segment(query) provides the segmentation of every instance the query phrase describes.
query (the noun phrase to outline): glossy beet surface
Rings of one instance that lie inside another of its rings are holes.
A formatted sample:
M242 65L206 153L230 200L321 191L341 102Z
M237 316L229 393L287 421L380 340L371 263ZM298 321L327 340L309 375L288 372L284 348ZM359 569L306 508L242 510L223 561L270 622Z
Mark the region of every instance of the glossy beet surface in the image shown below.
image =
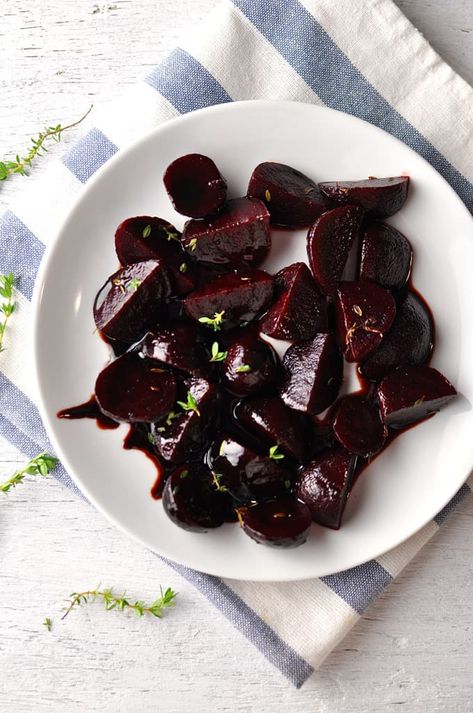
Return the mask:
M396 305L393 297L387 290L373 283L367 282L347 282L341 284L337 292L336 306L337 324L345 357L348 362L358 362L364 359L377 348L394 321L396 313Z
M302 470L296 482L295 493L298 498L307 505L314 521L324 526L334 529L339 529L354 475L357 457L342 448L335 448L319 455Z
M180 240L180 233L172 224L158 217L138 216L123 221L118 227L115 234L115 248L120 263L124 266L139 262L150 260L161 260L170 272L173 291L180 295L187 293L196 287L196 272L193 263L183 249Z
M218 215L202 220L191 220L186 223L183 234L183 245L191 257L199 261L216 264L226 264L236 267L243 264L252 267L258 266L267 256L271 246L271 240L269 214L264 204L259 200L243 197L229 201Z
M176 211L186 216L194 218L203 218L219 211L225 203L227 191L227 186L216 165L209 157L199 154L188 154L177 159L168 166L163 178L166 190Z
M306 540L310 530L312 518L309 508L303 503L290 496L261 503L241 511L243 531L257 543L271 546L288 548L302 545Z
M322 214L309 230L307 241L307 249L309 261L315 279L322 292L328 295L333 295L336 291L346 265L350 249L359 232L363 213L361 207L348 205L336 208Z
M134 352L129 352L119 357L112 362L99 374L95 386L95 394L96 400L102 412L107 416L117 421L150 423L162 419L170 409L174 401L176 390L176 382L172 373L163 369L161 364L152 359L144 359Z
M246 269L224 275L188 296L184 302L185 310L189 316L210 329L217 331L230 329L242 323L251 321L266 309L270 304L273 292L273 282L272 277L263 271Z
M400 428L425 418L429 415L436 412L450 401L457 393L451 383L439 372L435 369L427 366L411 366L398 369L383 379L378 388L377 394L381 412L386 424L395 428Z
M406 283L410 274L412 262L412 249L408 239L392 226L384 223L375 223L365 230L362 241L359 274L359 280L368 280L390 289L401 289Z
M254 332L247 331L237 335L228 348L226 359L222 363L222 380L225 387L234 394L243 396L263 391L276 380L278 365L278 359L274 350L269 344L258 338Z
M394 215L401 208L407 199L409 179L406 175L397 177L378 178L356 181L319 182L319 187L323 195L331 205L340 205L355 204L360 206L369 214L375 217L384 218Z
M305 263L295 263L280 270L275 277L275 290L277 297L276 301L261 321L261 330L266 334L274 338L297 341L312 338L318 332L327 330L327 307L325 298L320 292L310 271Z
M405 298L398 307L397 315L391 328L376 351L361 365L360 372L370 380L380 380L391 371L401 366L423 364L429 357L433 347L433 326L430 313L423 302L414 293L408 292Z
M139 339L145 330L160 303L169 295L170 285L168 274L161 261L155 260L151 260L127 266L111 276L97 294L94 305L94 318L97 328L109 339L117 340L130 343Z
M203 464L189 463L175 469L169 477L164 488L162 497L164 510L168 516L175 524L184 529L196 532L216 528L222 525L226 518L226 512L229 508L227 496L215 490L210 472Z
M343 360L339 349L333 336L329 334L318 334L313 340L297 343L288 348L283 359L284 376L279 386L279 393L285 404L291 408L311 414L316 414L321 412L331 405L337 397L343 376Z
M382 448L387 434L377 404L357 395L351 395L341 399L333 421L333 428L335 436L341 445L351 453L362 456L370 456L376 453Z
M208 447L213 435L213 430L219 419L219 395L215 386L203 379L194 377L185 380L181 403L174 404L169 408L165 419L157 423L152 424L151 432L155 446L159 454L167 461L181 463L190 460L198 459ZM189 404L193 398L195 408L186 407L182 404Z
M140 345L140 350L145 356L153 358L169 366L191 374L206 376L209 372L209 354L202 336L202 330L191 324L175 323L168 326L159 327L148 333Z
M271 215L271 221L273 225L296 227L304 227L310 225L326 208L318 186L309 178L292 167L283 164L272 162L265 162L258 165L254 170L249 182L248 195L261 200L265 202Z
M303 414L299 414L286 406L278 397L252 397L240 402L235 411L237 422L253 436L260 439L267 444L268 448L278 444L278 449L284 456L289 455L302 463L308 456L312 444L309 442L310 422ZM280 463L285 463L284 459L280 459Z

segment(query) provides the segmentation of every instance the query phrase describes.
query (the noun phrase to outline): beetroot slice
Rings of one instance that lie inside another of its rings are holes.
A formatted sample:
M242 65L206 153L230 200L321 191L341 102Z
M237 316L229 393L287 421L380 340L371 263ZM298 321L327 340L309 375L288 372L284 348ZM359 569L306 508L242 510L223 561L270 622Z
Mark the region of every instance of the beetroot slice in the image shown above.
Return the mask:
M310 422L305 416L290 409L279 399L275 397L251 397L239 403L235 411L237 422L253 436L262 440L268 446L268 456L270 447L278 446L277 450L294 458L298 461L304 461L307 456L312 445L309 438L310 430ZM285 465L284 457L277 459L281 465Z
M359 279L372 281L386 288L397 289L403 288L409 278L412 262L412 249L408 239L392 226L384 223L376 223L365 230L361 247L361 258L359 272Z
M165 416L174 402L176 387L176 382L172 373L163 369L161 364L154 360L141 358L137 353L129 352L119 357L109 364L98 376L95 386L95 398L102 412L107 416L117 421L122 421L132 423L139 422L150 423L154 421L158 421Z
M382 447L386 438L387 432L381 417L377 404L358 395L352 395L341 398L333 422L333 430L336 438L344 448L354 454L362 456L370 456L378 452Z
M265 259L269 252L271 243L269 214L264 204L258 200L244 197L235 199L229 201L218 215L202 220L192 220L187 222L184 227L183 238L183 246L192 257L199 261L217 264L228 264L233 266L246 265L256 267Z
M184 302L185 310L189 316L215 331L230 329L244 322L249 322L253 320L268 307L271 301L273 290L273 284L272 277L263 271L245 269L235 273L228 273L189 295Z
M378 388L377 392L381 413L387 426L401 428L420 420L436 412L450 401L457 393L451 383L439 372L435 369L427 366L410 366L395 371L383 379Z
M396 313L396 305L393 297L387 290L373 283L365 282L347 282L340 285L337 294L336 306L337 324L344 351L345 357L348 362L357 362L364 359L377 348L394 321Z
M314 337L317 332L321 332L327 330L327 307L325 298L319 291L310 271L305 263L294 263L278 272L275 278L275 288L279 296L277 300L264 317L261 323L261 330L266 334L274 338L298 341Z
M333 336L329 334L319 334L312 340L295 344L288 348L283 359L284 376L278 390L281 398L288 407L314 415L326 409L337 397L343 376L343 360L339 349Z
M124 266L148 260L162 260L172 275L172 280L177 294L184 295L196 287L196 277L194 265L183 249L180 240L180 233L172 224L158 217L144 216L136 216L123 221L118 227L115 234L115 248L120 263Z
M216 165L209 157L199 154L188 154L177 159L169 165L165 172L163 179L166 190L176 211L181 214L195 218L201 218L218 212L226 201L227 186Z
M165 512L172 521L181 528L195 532L201 532L221 526L226 519L225 515L229 507L228 496L213 489L212 475L203 464L189 463L176 468L169 477L163 490L162 501Z
M288 548L300 546L306 541L310 530L312 519L309 508L303 503L290 496L257 504L241 511L243 531L257 543L271 546Z
M433 346L433 324L429 310L416 294L409 292L398 308L397 315L391 328L376 351L359 367L362 375L371 380L379 380L395 369L401 366L422 364L427 360L431 353Z
M165 327L160 327L147 334L140 346L142 352L145 356L156 359L165 364L190 374L206 376L209 372L209 357L200 330L192 324L175 323Z
M335 448L321 454L304 467L297 480L295 488L295 495L310 508L313 521L335 530L339 530L354 474L357 460L356 456L341 448Z
M172 404L164 421L152 424L151 430L155 446L160 455L167 461L178 463L199 458L208 447L213 434L213 430L219 417L218 411L219 395L215 386L203 379L194 377L185 380L185 392L182 396L182 403L187 403L188 393L195 399L196 409L183 410L182 406Z
M276 380L278 364L277 356L273 348L250 331L238 335L228 348L227 355L222 365L223 369L223 384L228 390L237 395L243 396L262 391L269 386Z
M97 294L94 305L94 317L96 326L107 338L127 342L138 340L153 316L153 311L159 303L169 296L170 288L168 275L160 260L150 260L130 265L118 271L111 276Z
M348 205L339 207L322 214L311 227L308 233L307 251L311 268L316 281L323 293L330 295L334 294L341 279L348 257L350 249L359 231L363 213L361 207Z
M309 178L292 167L283 164L272 162L265 162L258 165L254 170L249 182L248 191L249 196L265 202L271 215L271 221L273 225L296 227L304 227L309 225L326 209L318 186Z
M376 217L385 218L393 215L403 206L407 198L410 177L403 176L384 178L373 178L357 181L340 181L319 183L319 188L330 205L340 205L355 204L360 206L369 214Z

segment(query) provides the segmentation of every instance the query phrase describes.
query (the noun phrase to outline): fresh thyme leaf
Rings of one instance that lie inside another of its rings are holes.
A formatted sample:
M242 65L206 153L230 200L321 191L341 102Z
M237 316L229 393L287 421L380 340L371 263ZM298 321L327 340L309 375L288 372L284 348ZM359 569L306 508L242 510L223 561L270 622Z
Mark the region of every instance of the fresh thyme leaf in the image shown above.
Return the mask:
M201 317L197 320L202 324L206 324L213 327L214 331L219 331L221 328L221 324L223 321L223 317L225 310L220 311L222 312L216 312L213 318L205 317Z
M284 454L278 452L279 444L275 444L269 448L269 457L272 459L276 460L280 460L284 458Z
M265 198L267 202L270 202L271 200L271 194L269 190L267 188L265 191Z
M212 362L220 362L225 360L227 356L227 351L224 351L220 352L219 350L219 346L218 342L214 342L212 345L211 350L211 357L209 361Z
M15 304L13 290L15 281L15 277L12 272L11 272L6 275L0 275L0 295L4 300L0 306L0 352L4 350L3 343L3 339L8 321L15 309Z
M225 451L226 445L225 447L226 442L224 439L221 443L219 450L219 456L223 456L225 455Z
M75 592L71 594L65 612L61 618L64 619L74 608L100 600L104 605L106 611L117 609L122 612L126 609L133 611L139 617L149 614L156 617L161 618L165 609L175 606L175 599L177 595L171 588L167 588L164 592L160 587L160 596L155 601L148 605L140 600L131 602L125 598L126 591L121 596L114 593L112 588L100 589L100 584L96 589L79 592Z
M179 268L179 271L182 273L186 273L188 268L187 264L186 263L182 263Z
M142 233L142 237L145 238L145 239L149 237L151 233L151 225L149 224L145 226Z
M156 443L155 438L151 432L148 432L147 437L150 444L155 445L156 445Z
M167 229L169 228L163 227L163 229L165 232L167 236L167 240L169 241L174 240L179 240L179 236L177 232Z
M284 485L286 489L290 489L291 485L291 481L289 480L285 480L284 483Z
M43 622L43 626L45 626L49 632L52 630L52 620L49 618L45 618L45 619Z
M133 278L128 281L127 286L127 290L130 291L136 291L141 284L141 280L137 278Z
M196 238L192 238L188 243L187 246L191 251L195 251L195 250L197 246L197 240Z
M27 475L33 475L46 476L58 465L58 459L45 452L43 452L29 461L24 468L16 472L6 481L0 484L0 492L8 493L10 489L22 482Z
M246 373L250 371L251 371L251 366L247 364L244 364L237 367L235 371L238 373Z
M213 471L212 472L212 478L213 484L218 492L228 492L228 490L227 486L221 484L222 474L217 473Z
M167 416L165 423L168 427L169 426L173 423L171 422L180 414L175 413L174 411L170 411Z
M80 124L88 115L92 109L91 105L87 112L77 121L65 126L60 125L48 127L35 138L31 138L31 146L29 147L25 156L21 157L17 155L14 161L6 161L0 162L0 181L8 179L11 175L15 174L26 175L26 169L31 168L34 160L48 151L45 144L49 141L60 141L62 133Z
M177 404L185 411L195 411L199 417L200 413L196 399L190 391L188 391L187 398L187 402L177 401Z

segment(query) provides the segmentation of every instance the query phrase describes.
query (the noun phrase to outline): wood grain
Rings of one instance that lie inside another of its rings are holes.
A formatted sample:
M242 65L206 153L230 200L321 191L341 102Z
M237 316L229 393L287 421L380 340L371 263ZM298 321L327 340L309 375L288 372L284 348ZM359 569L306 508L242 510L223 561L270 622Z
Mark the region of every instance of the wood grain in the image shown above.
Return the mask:
M192 712L316 711L322 713L373 713L403 710L418 713L468 713L473 710L473 624L471 567L473 500L468 501L379 600L302 691L294 691L281 676L204 598L151 554L129 540L87 504L77 499L51 479L28 482L0 500L0 711L7 713L76 713L95 710L104 713ZM216 4L217 0L118 0L107 2L44 0L2 0L0 30L0 155L18 151L43 124L77 118L100 95L100 102L110 102L167 53L183 30L190 28ZM470 0L398 0L398 4L445 57L468 81L473 81L473 7ZM74 612L61 624L59 618L62 601L72 591L99 583L129 590L130 596L148 598L157 593L160 584L180 590L178 605L163 621L144 621L113 612L105 614L98 605ZM19 454L0 441L0 477L13 471ZM5 205L23 186L21 178L0 187L0 207ZM55 621L50 634L41 623L47 615ZM63 137L70 144L80 133L80 129ZM35 174L43 171L46 160L35 168Z

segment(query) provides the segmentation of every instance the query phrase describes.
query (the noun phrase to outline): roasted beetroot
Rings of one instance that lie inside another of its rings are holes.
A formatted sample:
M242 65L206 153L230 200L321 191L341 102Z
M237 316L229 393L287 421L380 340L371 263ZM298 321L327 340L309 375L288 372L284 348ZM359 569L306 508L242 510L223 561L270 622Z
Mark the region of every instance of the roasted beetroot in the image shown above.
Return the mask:
M351 395L342 398L337 408L333 422L333 430L336 438L344 448L354 454L362 456L370 456L378 452L383 446L387 433L379 411L378 405L374 402L366 399L359 395Z
M309 225L326 209L318 186L309 178L292 167L283 164L272 162L265 162L258 165L254 170L249 182L248 195L265 202L271 215L271 221L273 225L296 227L304 227Z
M190 374L194 374L205 377L209 372L209 357L202 334L202 330L192 324L186 324L177 322L166 326L161 326L146 335L140 346L141 352L146 356L156 359L165 364Z
M314 415L326 409L337 397L343 376L343 360L339 349L333 336L329 334L318 334L313 340L297 343L288 348L283 359L284 376L279 386L279 394L284 403L291 408Z
M384 218L391 216L403 206L407 198L410 177L404 176L384 178L370 178L366 180L354 181L340 181L319 183L320 190L331 206L340 205L355 204L360 206L369 214L375 217Z
M313 277L305 263L294 263L278 272L275 278L275 290L278 297L276 301L264 317L261 323L261 330L266 334L274 338L297 341L312 338L318 332L327 330L327 309L325 297L319 291Z
M410 366L398 369L383 379L378 388L377 393L381 413L387 425L396 428L401 428L415 422L423 419L436 412L450 401L457 393L451 383L439 372L435 369L427 366Z
M150 322L157 307L169 295L170 285L168 274L161 261L151 260L130 265L118 271L111 276L97 294L94 304L94 318L97 328L109 339L117 340L130 343L139 339Z
M363 213L361 207L348 205L339 207L324 213L320 216L309 230L308 235L307 249L309 261L313 274L318 285L324 294L330 295L334 294L342 277L343 272L348 259L349 251L359 232Z
M367 282L349 282L341 284L337 292L336 308L337 324L346 360L350 362L357 362L364 359L379 346L384 336L389 330L394 320L396 313L396 305L393 297L387 290L373 283Z
M177 159L168 166L163 178L166 190L176 211L181 214L194 218L203 218L218 212L226 202L227 186L216 165L209 157L199 154L188 154Z
M326 527L334 529L339 529L355 471L357 457L342 448L335 448L319 455L306 466L300 473L295 486L295 494L310 510L314 521Z
M245 533L259 544L286 548L300 546L305 542L309 533L312 520L309 508L303 503L290 496L260 503L248 508L241 509L242 526Z
M392 226L384 223L374 223L365 230L361 246L361 255L359 271L359 279L372 281L384 287L392 289L401 289L406 283L410 274L412 262L412 248L406 237Z
M236 336L228 348L227 355L222 364L223 374L223 384L234 394L244 396L262 391L274 382L277 375L278 359L274 350L269 344L258 338L257 334L252 331L247 330Z
M423 364L429 357L433 347L433 326L430 312L421 299L413 293L409 292L398 308L396 317L391 328L376 351L361 365L360 372L367 378L373 380L380 380L391 371L401 366Z
M170 409L174 401L176 390L176 382L172 373L162 368L161 364L151 359L141 358L139 354L132 352L128 352L119 357L109 364L98 376L95 386L95 395L97 403L104 414L116 421L149 423L155 421L160 421Z
M164 511L175 524L184 529L197 532L220 527L226 519L225 515L229 507L228 496L215 490L210 472L203 464L189 463L176 468L169 477L165 485L162 496Z
M226 264L236 267L240 265L247 265L251 267L257 267L267 256L271 246L271 240L269 214L264 204L259 200L243 197L229 201L218 215L202 220L190 220L185 225L183 233L183 245L191 257L199 261L215 264Z
M193 319L215 331L226 330L253 320L268 307L271 301L273 290L273 284L272 277L263 271L245 269L235 273L229 273L215 280L204 287L194 292L185 299L184 306L187 313Z

